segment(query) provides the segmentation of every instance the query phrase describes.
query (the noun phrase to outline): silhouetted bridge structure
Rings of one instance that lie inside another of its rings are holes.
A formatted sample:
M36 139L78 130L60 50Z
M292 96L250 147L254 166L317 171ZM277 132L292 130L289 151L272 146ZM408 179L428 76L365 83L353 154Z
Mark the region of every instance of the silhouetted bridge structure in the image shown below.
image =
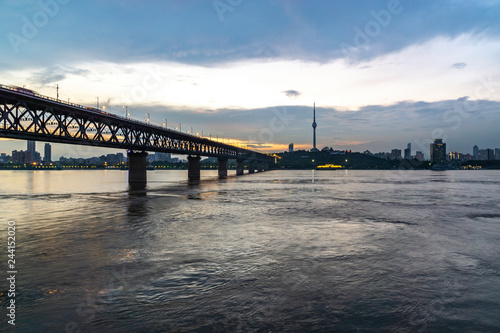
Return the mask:
M249 173L268 170L269 164L273 162L273 157L269 155L200 137L112 114L99 109L66 102L37 94L29 89L0 85L0 137L18 139L125 149L128 149L129 183L146 183L146 164L147 151L188 155L188 177L191 181L200 179L201 156L214 157L218 158L219 177L223 178L227 176L228 159L235 159L237 163L236 173L241 176L244 172L244 160L248 161Z

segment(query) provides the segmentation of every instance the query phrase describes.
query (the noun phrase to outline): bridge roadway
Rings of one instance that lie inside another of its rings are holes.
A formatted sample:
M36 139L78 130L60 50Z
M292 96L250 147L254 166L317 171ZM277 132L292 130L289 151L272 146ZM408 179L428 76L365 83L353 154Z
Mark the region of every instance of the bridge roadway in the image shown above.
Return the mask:
M112 114L99 109L66 102L38 94L28 89L10 86L0 85L0 137L18 139L125 149L128 150L129 171L128 178L131 184L146 184L146 163L147 151L188 155L188 180L200 180L200 162L201 156L218 157L219 177L223 178L227 176L228 159L235 159L237 163L237 175L242 175L244 171L244 161L248 162L249 173L268 170L269 164L273 162L273 157L262 153L226 144L200 137Z

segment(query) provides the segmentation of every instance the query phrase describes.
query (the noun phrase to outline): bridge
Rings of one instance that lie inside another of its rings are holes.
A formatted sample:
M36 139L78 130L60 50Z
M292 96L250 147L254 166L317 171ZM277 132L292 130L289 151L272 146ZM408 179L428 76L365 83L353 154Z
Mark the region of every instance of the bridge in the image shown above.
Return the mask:
M247 161L249 173L268 170L274 158L266 154L173 130L109 113L99 109L66 102L38 94L28 89L10 86L0 85L0 137L18 139L125 149L127 150L129 171L128 178L130 184L145 184L147 180L146 173L147 167L146 163L147 151L188 155L188 180L200 180L201 156L214 157L218 158L218 174L221 179L227 177L228 159L235 159L237 175L244 174L244 162Z

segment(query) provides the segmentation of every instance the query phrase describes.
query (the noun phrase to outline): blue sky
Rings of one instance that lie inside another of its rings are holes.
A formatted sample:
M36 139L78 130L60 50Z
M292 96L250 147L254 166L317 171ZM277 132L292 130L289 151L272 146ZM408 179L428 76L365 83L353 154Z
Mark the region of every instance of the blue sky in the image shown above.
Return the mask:
M95 105L97 95L109 111L124 115L123 105L128 105L130 116L143 121L149 112L153 122L161 124L166 117L169 127L182 126L183 131L189 129L268 150L283 151L291 141L299 148L310 149L312 142L311 123L312 103L316 102L318 113L318 145L342 149L384 151L404 147L410 141L415 150L428 151L428 142L437 137L446 139L448 150L471 152L474 143L483 148L500 148L500 66L500 1L485 0L471 1L460 0L432 1L400 0L378 1L220 0L146 1L4 0L0 6L0 83L29 86L40 93L55 97L55 84L59 85L61 98L85 105ZM53 156L90 156L113 151L55 145ZM1 139L0 151L9 152L14 149L25 149L25 142Z

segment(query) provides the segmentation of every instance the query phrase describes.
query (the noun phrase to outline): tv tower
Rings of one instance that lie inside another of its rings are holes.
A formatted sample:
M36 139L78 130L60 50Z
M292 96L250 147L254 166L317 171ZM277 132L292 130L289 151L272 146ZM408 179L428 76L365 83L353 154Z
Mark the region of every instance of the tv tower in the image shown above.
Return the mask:
M313 111L313 121L312 125L313 129L313 148L310 150L315 152L319 150L316 147L316 130L317 124L315 118L315 104L314 102Z

